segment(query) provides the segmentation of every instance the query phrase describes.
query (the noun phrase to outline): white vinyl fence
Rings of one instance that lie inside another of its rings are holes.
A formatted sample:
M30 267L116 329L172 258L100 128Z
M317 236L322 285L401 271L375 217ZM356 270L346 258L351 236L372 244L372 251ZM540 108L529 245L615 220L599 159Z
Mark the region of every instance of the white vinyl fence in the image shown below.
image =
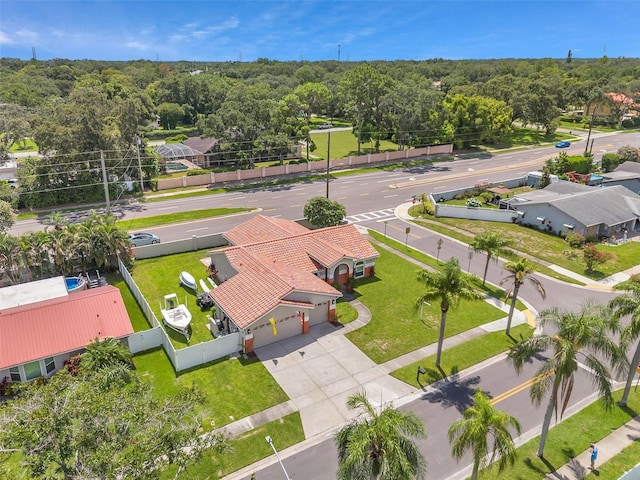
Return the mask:
M122 276L152 327L151 329L134 333L127 338L131 352L136 353L162 345L176 372L197 366L227 356L238 353L242 348L242 342L241 333L237 332L181 349L177 350L173 347L169 337L130 274L123 263L119 260L119 269Z

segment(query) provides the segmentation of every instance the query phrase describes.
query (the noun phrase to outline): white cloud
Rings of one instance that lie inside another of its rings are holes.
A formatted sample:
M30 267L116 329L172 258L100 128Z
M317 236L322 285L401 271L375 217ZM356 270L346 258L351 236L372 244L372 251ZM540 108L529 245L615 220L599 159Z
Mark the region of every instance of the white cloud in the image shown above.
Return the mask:
M127 48L129 48L141 50L147 50L148 46L148 45L141 42L135 41L130 41L125 44Z
M8 45L16 43L13 38L1 31L0 32L0 44L4 44Z

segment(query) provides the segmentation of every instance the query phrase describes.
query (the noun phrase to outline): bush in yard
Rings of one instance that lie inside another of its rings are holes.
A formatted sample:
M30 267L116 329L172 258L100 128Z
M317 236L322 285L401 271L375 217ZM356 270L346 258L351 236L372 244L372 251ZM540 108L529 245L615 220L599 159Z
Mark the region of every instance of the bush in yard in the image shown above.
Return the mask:
M583 246L585 242L585 239L581 232L572 232L565 235L565 239L569 245L573 248L579 248Z
M607 173L613 171L620 163L620 158L617 154L613 153L607 153L602 156L602 162L601 160L602 168L603 172Z
M585 262L587 271L593 271L596 266L603 264L609 260L614 256L609 252L605 252L601 251L592 243L586 243L583 248L583 258Z
M210 173L206 170L202 169L193 169L195 170L191 170L187 171L186 175L189 176L196 176L205 174Z
M482 205L481 201L474 197L470 198L469 198L466 203L467 207L473 207L473 208L477 207L481 207Z

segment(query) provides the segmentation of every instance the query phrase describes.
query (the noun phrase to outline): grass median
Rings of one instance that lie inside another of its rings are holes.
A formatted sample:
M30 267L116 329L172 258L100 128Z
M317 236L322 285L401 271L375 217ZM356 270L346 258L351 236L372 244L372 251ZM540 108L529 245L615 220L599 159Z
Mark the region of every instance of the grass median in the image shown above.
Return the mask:
M151 227L178 223L199 220L216 217L230 215L237 213L250 211L253 209L243 208L214 208L212 209L193 210L139 218L126 219L118 221L118 225L127 230L136 230Z

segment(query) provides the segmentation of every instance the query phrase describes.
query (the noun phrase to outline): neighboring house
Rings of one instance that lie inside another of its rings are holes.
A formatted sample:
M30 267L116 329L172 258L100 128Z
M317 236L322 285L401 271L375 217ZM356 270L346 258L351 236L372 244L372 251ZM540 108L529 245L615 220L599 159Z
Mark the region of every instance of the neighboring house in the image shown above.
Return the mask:
M157 147L154 152L160 155L170 162L178 162L182 160L196 164L195 163L198 157L201 153L184 144L177 143L175 144L164 144Z
M619 165L613 172L611 172L602 174L603 178L602 184L604 187L608 187L616 185L621 185L628 189L634 193L640 194L640 163L636 162L627 161Z
M635 230L640 228L640 197L623 186L618 185L605 188L595 187L564 181L559 181L537 191L524 193L502 202L511 209L517 211L517 222L554 233L571 232L580 232L587 238L595 238L616 236L620 238L625 230Z
M620 125L625 118L629 118L638 115L640 111L640 105L632 98L622 93L614 92L608 92L602 99L596 100L585 106L584 113L585 117L593 116L597 118L608 118Z
M259 215L227 232L223 236L233 245L222 250L211 252L211 269L221 284L210 292L216 306L216 318L229 330L243 331L245 352L291 336L308 333L309 326L335 320L336 300L343 294L331 285L348 285L350 277L361 278L373 275L375 260L379 254L352 224L309 230L292 221Z
M182 143L198 153L197 154L194 163L203 168L209 168L214 166L223 164L224 161L214 158L219 149L219 143L218 139L211 137L191 137Z
M0 381L6 377L12 382L29 381L42 376L48 377L63 366L65 360L78 353L96 338L102 339L110 337L122 339L134 332L120 292L116 287L106 286L68 293L63 276L44 280L7 287L0 289Z

